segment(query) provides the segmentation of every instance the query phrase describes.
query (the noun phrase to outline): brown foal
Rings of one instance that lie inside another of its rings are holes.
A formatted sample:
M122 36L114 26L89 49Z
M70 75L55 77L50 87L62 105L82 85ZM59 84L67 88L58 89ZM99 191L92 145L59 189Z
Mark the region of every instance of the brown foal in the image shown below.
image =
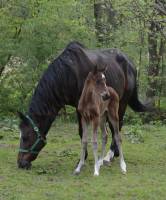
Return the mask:
M83 165L85 161L85 151L87 147L87 138L88 124L92 123L93 131L92 141L93 147L93 152L95 161L94 170L94 175L97 176L99 175L100 166L103 165L103 161L105 152L105 148L107 141L106 121L107 117L111 123L115 133L115 140L119 150L120 156L120 166L123 173L127 172L126 171L126 165L123 156L121 144L121 139L119 131L119 119L118 115L119 103L119 99L118 95L112 87L106 87L106 81L104 73L105 69L97 70L97 65L94 70L89 73L85 81L84 87L80 98L78 106L78 111L80 112L82 119L83 134L82 139L82 147L80 159L78 165L75 170L75 174L79 174ZM102 147L101 156L98 161L98 153L97 132L100 126L102 133Z

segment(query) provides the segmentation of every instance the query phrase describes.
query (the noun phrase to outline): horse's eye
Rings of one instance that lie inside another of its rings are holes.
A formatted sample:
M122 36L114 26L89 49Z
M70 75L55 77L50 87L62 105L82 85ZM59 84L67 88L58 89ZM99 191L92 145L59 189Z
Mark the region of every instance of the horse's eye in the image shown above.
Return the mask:
M99 85L101 82L101 80L97 80L96 83L97 84Z

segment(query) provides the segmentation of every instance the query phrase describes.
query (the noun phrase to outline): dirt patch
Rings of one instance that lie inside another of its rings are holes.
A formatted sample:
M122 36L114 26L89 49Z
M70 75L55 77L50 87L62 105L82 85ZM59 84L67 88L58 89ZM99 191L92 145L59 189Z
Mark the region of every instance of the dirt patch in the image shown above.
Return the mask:
M0 181L3 181L5 178L2 176L0 176Z

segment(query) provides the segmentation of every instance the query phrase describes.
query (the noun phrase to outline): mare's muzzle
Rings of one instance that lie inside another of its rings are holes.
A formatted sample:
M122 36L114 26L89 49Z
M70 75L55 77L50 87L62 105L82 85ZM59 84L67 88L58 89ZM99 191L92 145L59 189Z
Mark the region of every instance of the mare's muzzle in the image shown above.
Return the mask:
M18 168L27 169L27 170L31 168L31 162L25 160L22 160L18 161Z

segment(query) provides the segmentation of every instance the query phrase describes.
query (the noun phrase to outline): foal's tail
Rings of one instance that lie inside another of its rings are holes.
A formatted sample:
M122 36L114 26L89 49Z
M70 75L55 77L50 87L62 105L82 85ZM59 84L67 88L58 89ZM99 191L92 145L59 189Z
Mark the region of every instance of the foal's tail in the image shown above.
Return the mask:
M150 103L145 103L143 104L138 98L137 86L136 85L133 91L132 95L128 103L131 108L136 112L150 112L154 111L154 109Z

